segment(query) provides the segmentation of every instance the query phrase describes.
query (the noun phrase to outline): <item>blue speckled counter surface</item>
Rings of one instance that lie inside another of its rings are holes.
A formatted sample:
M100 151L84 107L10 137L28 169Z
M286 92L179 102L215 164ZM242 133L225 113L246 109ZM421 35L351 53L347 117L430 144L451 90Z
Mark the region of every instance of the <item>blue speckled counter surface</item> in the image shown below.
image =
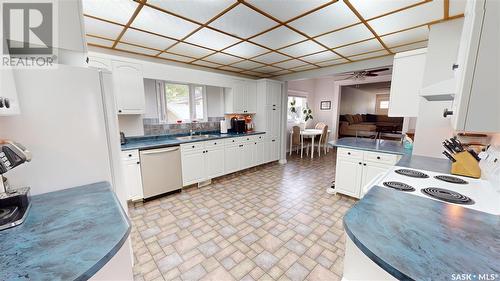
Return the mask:
M447 159L430 157L407 154L405 154L396 165L397 166L405 167L414 169L418 169L436 172L449 174L451 170L451 162Z
M31 210L25 222L19 226L5 230L0 231L0 280L87 280L106 264L116 253L127 239L130 231L130 224L108 182L97 183L33 196Z
M500 217L450 204L388 189L383 187L374 186L363 198L348 211L344 218L344 227L351 240L372 260L395 277L399 279L428 280L452 280L452 274L496 274L500 278Z
M407 150L403 147L402 143L398 141L384 140L379 140L364 138L347 137L332 141L328 142L331 146L348 148L362 150L395 154L403 155L411 152L411 150Z
M251 132L239 134L234 133L222 134L218 132L205 132L210 135L210 137L190 140L181 140L177 139L177 137L186 135L171 135L155 136L133 137L127 138L127 143L121 146L122 151L126 150L139 149L150 149L157 148L180 145L180 144L218 139L236 137L240 137L252 135L265 134L265 132Z

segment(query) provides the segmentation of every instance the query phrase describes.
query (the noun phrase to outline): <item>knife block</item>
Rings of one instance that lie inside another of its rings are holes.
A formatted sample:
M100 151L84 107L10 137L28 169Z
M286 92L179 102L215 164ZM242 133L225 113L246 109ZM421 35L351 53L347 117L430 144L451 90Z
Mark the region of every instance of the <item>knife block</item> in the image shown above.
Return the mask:
M465 176L475 178L480 178L481 174L481 170L479 166L479 162L467 151L463 151L453 155L457 162L452 163L451 173L455 175Z

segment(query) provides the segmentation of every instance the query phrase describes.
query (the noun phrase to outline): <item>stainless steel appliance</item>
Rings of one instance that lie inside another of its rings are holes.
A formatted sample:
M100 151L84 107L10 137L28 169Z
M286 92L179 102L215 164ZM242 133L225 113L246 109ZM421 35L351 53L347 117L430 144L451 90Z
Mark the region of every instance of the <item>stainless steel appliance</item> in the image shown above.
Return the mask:
M151 198L162 194L181 189L182 185L181 155L179 146L154 149L140 151L141 170L143 186L143 194L145 199Z
M31 154L28 150L18 143L7 141L3 141L0 145L0 230L6 229L23 223L28 213L30 206L30 195L28 187L16 189L14 189L7 185L7 181L3 174L20 165L31 160Z

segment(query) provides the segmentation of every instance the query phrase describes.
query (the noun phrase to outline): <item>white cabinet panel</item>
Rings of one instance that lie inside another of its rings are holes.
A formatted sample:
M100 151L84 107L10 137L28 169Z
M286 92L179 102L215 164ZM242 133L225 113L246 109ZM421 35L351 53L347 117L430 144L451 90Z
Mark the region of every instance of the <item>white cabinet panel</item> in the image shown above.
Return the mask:
M88 56L88 61L87 63L89 67L100 69L103 69L111 71L113 70L111 59L104 58L93 56Z
M113 68L113 74L114 88L117 104L118 114L143 114L145 111L145 97L143 75L141 65L127 62L114 61L112 62Z
M143 199L142 179L140 165L139 157L137 151L133 151L129 153L125 151L126 152L122 152L122 163L124 180L125 186L127 193L128 200L138 200Z
M363 164L363 170L362 181L360 187L361 189L373 179L380 174L383 173L387 172L388 170L391 166L390 165L376 164L368 162Z
M205 155L204 151L194 151L196 152L182 153L182 165L183 185L185 186L191 184L200 182L205 180Z
M256 113L257 111L257 85L255 81L247 81L246 84L245 106L245 110L249 113Z
M257 86L255 81L239 81L231 88L225 88L225 112L229 114L234 113L256 113L257 101L256 102L257 91L256 93Z
M252 167L254 160L253 161L255 147L254 143L249 142L245 142L247 143L240 144L241 148L240 163L240 168L242 169L246 169Z
M217 177L223 175L225 172L225 154L224 147L220 146L222 147L207 148L205 157L206 163L205 167L206 169L206 177L209 179Z
M363 167L361 161L354 161L342 158L337 158L336 169L335 186L338 192L354 197L359 198L360 190L360 186L362 175L362 171Z
M390 99L388 115L392 117L418 117L418 105L420 101L420 90L422 86L422 80L424 75L424 71L426 58L426 49L420 49L396 54L394 58L390 94Z
M240 145L235 145L231 146L226 146L225 149L225 174L227 174L235 172L239 170L240 170L240 154L241 150L239 146Z
M254 165L259 165L264 163L264 147L265 145L263 141L259 141L261 142L256 142L255 145L256 146L255 150Z

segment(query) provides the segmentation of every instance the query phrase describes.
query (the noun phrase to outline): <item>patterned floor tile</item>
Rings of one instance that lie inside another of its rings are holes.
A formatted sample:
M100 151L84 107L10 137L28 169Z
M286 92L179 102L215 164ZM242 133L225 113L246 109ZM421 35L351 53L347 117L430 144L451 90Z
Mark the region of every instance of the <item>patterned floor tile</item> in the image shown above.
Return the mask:
M212 184L203 188L190 188L178 193L142 203L129 204L129 212L133 226L131 234L134 254L134 277L136 281L157 280L215 280L220 281L243 280L339 280L342 276L345 236L342 225L343 215L356 201L344 196L327 194L325 190L334 178L335 162L335 151L331 151L328 155L313 159L292 156L286 165L271 163L213 180Z

